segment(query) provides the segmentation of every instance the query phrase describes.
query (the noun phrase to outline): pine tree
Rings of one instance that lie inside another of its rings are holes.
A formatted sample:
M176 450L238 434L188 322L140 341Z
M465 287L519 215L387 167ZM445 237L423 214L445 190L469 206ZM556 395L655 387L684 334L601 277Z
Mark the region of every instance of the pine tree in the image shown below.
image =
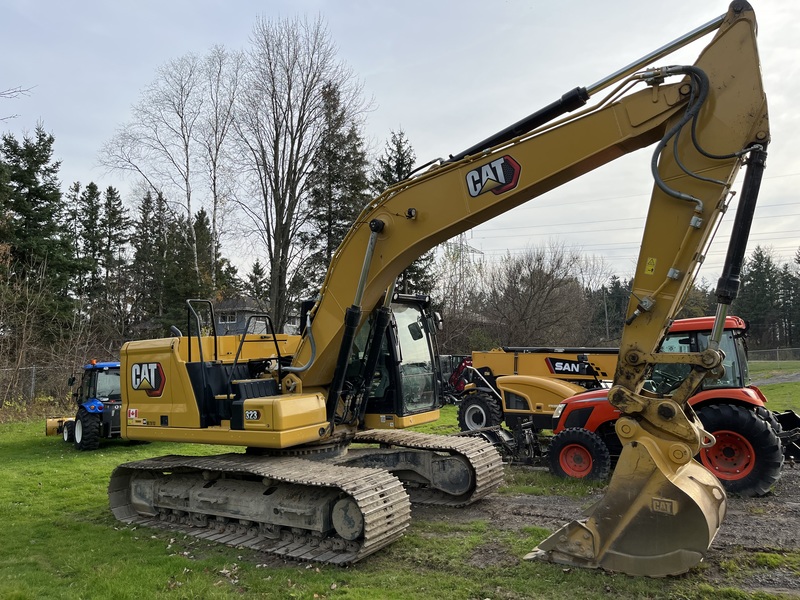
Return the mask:
M121 342L126 336L130 317L129 313L131 288L130 271L128 263L127 246L130 240L130 232L131 222L118 191L110 185L105 191L103 198L103 209L98 228L102 236L100 265L102 273L103 307L97 311L102 317L101 324L107 337L115 337Z
M102 261L103 273L107 284L124 265L124 249L130 238L129 233L131 222L118 191L114 187L110 186L105 190L102 216L98 224L102 235Z
M310 192L307 226L301 237L312 253L307 263L305 281L306 295L312 295L321 285L334 253L368 199L367 160L362 137L355 123L348 121L347 111L342 107L338 89L329 83L322 92L325 105L325 123L319 150L315 156L313 171L309 178Z
M779 331L780 313L779 301L780 293L779 285L780 271L768 249L757 246L747 260L743 269L739 295L733 306L734 313L747 320L750 324L749 341L754 348L776 348L781 342L781 336Z
M416 159L413 149L401 128L398 132L392 131L389 139L386 144L383 155L378 158L376 166L373 170L371 182L372 191L376 195L380 194L387 188L411 176Z
M376 195L381 193L387 188L409 177L412 173L416 158L414 151L401 128L399 132L392 131L390 138L384 150L384 154L377 159L377 164L373 171L371 182L371 188ZM433 250L424 254L409 265L398 278L396 290L405 293L421 293L430 294L434 287L435 279L433 272L435 256Z
M266 269L257 258L247 276L244 286L244 292L257 301L260 305L265 307L269 304L268 300L269 284Z
M103 232L101 226L101 220L103 205L100 191L94 182L90 182L80 194L78 205L79 209L78 222L80 257L84 270L84 275L80 291L88 306L105 302L105 294L102 274L103 250Z
M228 259L221 256L219 240L215 240L211 221L208 213L205 209L201 209L195 215L193 228L197 247L197 252L200 268L200 282L197 293L202 298L225 298L238 295L241 290L241 283L237 275L237 270Z
M11 134L3 135L0 145L0 237L8 249L8 264L13 266L13 276L17 281L30 283L48 290L39 314L44 325L36 334L50 340L60 330L58 323L69 323L74 309L69 293L70 283L79 269L71 242L73 238L67 225L68 213L63 201L58 178L60 163L53 159L54 136L46 133L40 124L32 137L24 137L21 143Z
M134 252L132 267L132 321L137 330L138 337L145 337L156 333L160 326L160 320L164 313L164 283L167 273L167 229L172 226L172 219L166 207L166 202L161 193L154 199L148 191L138 205L138 215L134 223L131 241Z

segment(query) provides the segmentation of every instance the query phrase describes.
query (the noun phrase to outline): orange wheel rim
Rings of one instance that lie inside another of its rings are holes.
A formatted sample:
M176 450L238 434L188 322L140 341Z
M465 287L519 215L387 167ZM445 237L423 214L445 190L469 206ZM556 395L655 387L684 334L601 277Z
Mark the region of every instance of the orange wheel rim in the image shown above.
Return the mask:
M592 458L590 452L583 446L579 444L571 444L564 447L561 451L559 457L559 462L564 473L573 478L581 478L585 477L591 473L593 464Z
M720 479L729 480L738 480L750 474L755 466L755 451L749 441L739 433L727 430L713 432L716 442L714 446L702 450L700 454L703 465Z

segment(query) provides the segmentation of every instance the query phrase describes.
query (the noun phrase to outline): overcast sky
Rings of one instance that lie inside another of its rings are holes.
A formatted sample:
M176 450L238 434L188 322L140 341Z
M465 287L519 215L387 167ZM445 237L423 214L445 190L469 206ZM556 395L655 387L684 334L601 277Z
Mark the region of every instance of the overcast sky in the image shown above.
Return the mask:
M0 125L0 130L20 136L40 123L55 136L55 157L61 161L62 190L74 181L116 187L127 195L130 182L97 166L97 152L123 122L160 65L190 52L202 54L217 43L236 50L246 46L256 17L323 16L341 57L361 81L375 108L367 117L366 134L371 147L379 154L391 131L403 128L421 163L456 153L542 107L574 87L589 85L658 47L727 11L723 1L579 0L557 2L510 0L405 0L401 2L354 0L229 1L167 0L68 1L0 0L0 91L17 86L33 88L28 96L0 102L0 116L19 115ZM632 275L651 187L649 164L651 150L646 149L604 167L467 233L469 245L492 258L555 239L587 255L601 256L617 275ZM759 26L759 41L773 140L750 245L770 246L779 262L791 261L800 244L800 205L795 198L800 179L800 121L797 106L800 95L800 3L789 0L754 0ZM728 236L724 225L700 275L713 283L718 276ZM697 45L660 64L692 63L701 47ZM124 197L131 206L138 199Z

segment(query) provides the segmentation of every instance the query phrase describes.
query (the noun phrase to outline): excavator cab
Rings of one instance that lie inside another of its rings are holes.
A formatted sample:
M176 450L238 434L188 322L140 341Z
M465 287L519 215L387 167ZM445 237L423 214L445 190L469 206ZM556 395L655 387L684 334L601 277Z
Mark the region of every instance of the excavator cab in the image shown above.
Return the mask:
M379 357L372 379L363 426L368 429L403 428L438 419L442 395L435 334L437 318L431 311L429 297L422 295L394 294L391 305L392 319L382 339ZM371 331L372 320L367 320L356 335L348 372L359 373L363 365Z

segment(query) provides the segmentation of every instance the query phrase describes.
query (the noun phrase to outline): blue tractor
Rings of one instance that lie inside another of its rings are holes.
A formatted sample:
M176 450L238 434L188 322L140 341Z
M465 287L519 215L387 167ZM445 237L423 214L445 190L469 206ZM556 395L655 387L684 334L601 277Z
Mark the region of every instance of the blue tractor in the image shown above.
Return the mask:
M73 393L78 408L75 418L48 419L46 430L48 434L53 433L61 433L65 442L74 444L77 450L94 450L98 448L101 440L120 437L120 413L121 409L120 362L98 362L93 360L83 367L80 385ZM75 385L76 379L73 375L68 382L71 387Z

